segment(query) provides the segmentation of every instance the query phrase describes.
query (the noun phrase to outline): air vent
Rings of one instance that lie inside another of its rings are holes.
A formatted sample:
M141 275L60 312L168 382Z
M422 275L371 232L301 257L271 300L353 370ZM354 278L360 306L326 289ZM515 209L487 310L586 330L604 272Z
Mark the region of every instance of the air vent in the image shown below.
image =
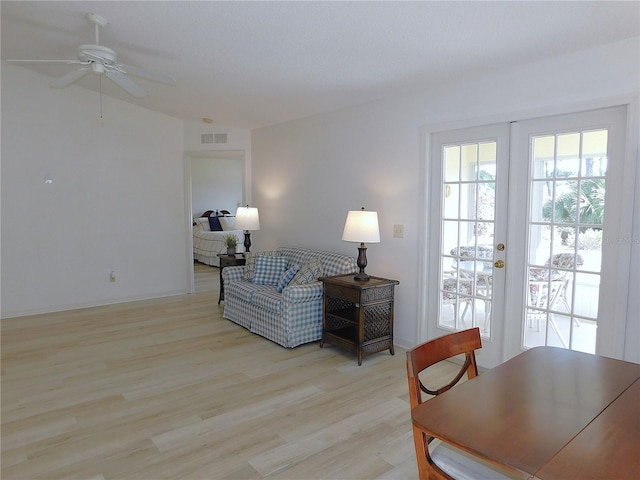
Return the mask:
M227 133L201 133L201 137L200 144L227 144Z

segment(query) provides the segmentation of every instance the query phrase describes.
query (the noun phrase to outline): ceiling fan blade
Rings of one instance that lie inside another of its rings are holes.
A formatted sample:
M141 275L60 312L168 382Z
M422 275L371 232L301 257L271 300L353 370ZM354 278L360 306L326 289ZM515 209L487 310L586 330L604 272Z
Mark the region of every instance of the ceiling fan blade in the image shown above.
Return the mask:
M157 82L173 86L177 85L176 84L176 80L171 76L157 73L149 71L136 67L122 64L118 64L117 67L120 70L125 73Z
M86 66L87 67L82 67L72 71L58 78L50 83L50 86L54 88L62 88L67 86L75 82L90 72L90 67Z
M147 92L131 79L124 74L114 69L105 69L105 75L112 80L118 85L132 95L138 98L146 96Z
M37 60L15 59L8 59L5 61L12 63L37 64L58 64L77 65L75 64L83 65L87 65L91 62L83 62L79 60Z

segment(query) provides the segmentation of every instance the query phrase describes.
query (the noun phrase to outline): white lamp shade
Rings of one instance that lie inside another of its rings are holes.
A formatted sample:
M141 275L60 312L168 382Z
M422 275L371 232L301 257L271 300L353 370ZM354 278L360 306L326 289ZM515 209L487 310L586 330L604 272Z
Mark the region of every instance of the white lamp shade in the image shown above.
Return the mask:
M380 238L377 212L373 211L358 210L356 211L349 211L346 220L342 238L343 241L366 243L380 243Z
M260 230L259 218L258 209L254 207L245 206L247 207L238 207L234 224L234 228L242 230Z

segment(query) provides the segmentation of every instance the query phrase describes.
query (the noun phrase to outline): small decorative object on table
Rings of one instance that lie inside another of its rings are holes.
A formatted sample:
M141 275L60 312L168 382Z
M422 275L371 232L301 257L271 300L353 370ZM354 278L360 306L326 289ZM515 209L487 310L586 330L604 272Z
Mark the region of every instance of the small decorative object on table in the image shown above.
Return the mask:
M227 248L227 255L231 256L236 254L236 249L238 241L236 235L231 233L229 233L224 237L225 245Z

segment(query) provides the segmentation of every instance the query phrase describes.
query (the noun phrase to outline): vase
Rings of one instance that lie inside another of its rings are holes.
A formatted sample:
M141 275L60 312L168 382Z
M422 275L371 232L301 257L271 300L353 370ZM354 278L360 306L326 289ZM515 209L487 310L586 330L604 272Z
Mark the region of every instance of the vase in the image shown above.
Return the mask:
M234 247L228 247L227 250L227 255L230 256L235 256L236 252L236 248Z

